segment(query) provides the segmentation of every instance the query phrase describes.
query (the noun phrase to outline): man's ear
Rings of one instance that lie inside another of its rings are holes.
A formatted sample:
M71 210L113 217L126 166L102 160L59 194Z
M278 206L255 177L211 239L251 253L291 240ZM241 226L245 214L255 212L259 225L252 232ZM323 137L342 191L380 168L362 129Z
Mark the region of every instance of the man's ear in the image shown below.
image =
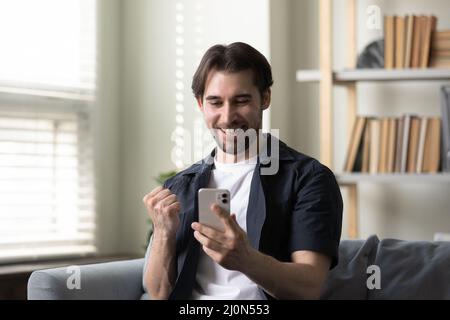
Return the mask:
M263 92L262 97L262 110L263 110L267 109L270 105L271 99L271 89L269 88Z
M203 104L202 99L203 98L199 97L197 98L196 99L197 103L200 110L201 111L203 111Z

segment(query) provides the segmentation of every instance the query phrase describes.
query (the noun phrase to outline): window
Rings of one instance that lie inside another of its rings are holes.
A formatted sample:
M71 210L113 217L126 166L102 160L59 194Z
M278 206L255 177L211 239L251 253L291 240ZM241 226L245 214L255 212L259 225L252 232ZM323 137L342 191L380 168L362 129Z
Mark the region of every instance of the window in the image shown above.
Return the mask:
M96 0L1 0L0 5L0 262L26 260L48 257L86 254L96 252L95 236L96 224L92 140L92 116L96 98Z

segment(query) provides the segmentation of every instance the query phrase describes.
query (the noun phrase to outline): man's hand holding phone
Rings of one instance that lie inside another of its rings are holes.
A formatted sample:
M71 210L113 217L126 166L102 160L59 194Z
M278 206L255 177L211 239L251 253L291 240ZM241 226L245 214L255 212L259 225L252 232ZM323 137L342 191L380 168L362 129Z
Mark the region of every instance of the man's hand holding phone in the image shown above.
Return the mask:
M231 214L224 207L229 208L229 201L227 204L222 202L223 196L223 190L219 190L216 192L219 196L201 198L217 199L217 201L201 201L199 198L199 209L203 208L203 214L199 213L199 217L206 217L210 214L214 215L214 218L221 224L219 228L216 221L215 226L211 227L211 221L215 221L211 217L200 219L199 222L194 222L191 226L194 231L194 237L198 240L206 254L223 267L230 270L236 270L244 272L251 263L254 251L249 242L246 232L238 225L235 214ZM208 211L204 211L206 205L208 205ZM206 220L209 225L203 224Z
M158 233L165 236L174 237L179 227L180 222L179 215L181 208L181 206L176 197L169 189L165 189L161 186L159 186L143 197L143 201L147 209L149 215L153 223L153 227L154 233Z

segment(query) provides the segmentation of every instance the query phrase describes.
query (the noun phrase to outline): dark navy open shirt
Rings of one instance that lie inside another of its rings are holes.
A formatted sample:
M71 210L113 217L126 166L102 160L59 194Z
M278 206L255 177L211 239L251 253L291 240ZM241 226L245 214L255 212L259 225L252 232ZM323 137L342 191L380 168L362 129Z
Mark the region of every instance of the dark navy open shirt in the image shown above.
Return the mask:
M292 252L300 250L309 250L324 254L331 258L331 269L338 263L338 250L341 233L343 204L339 187L332 171L315 159L296 151L277 139L279 146L279 153L270 155L269 159L259 159L252 178L247 214L247 234L251 245L258 250L283 262L290 262ZM191 223L198 220L197 191L208 186L211 169L213 168L214 150L209 157L195 164L166 181L164 187L169 189L175 194L181 204L180 227L176 237L177 271L177 280L170 299L189 299L195 282L200 246L193 234ZM278 161L278 171L271 175L263 175L260 170L275 160Z

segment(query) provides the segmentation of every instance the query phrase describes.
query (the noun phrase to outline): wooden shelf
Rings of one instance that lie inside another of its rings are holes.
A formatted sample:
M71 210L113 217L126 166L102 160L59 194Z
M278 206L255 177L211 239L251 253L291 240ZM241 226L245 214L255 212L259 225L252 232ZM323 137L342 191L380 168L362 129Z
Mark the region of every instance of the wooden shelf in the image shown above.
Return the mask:
M333 81L338 84L340 83L364 81L370 82L371 81L411 81L450 80L450 69L400 69L396 70L376 69L345 69L345 70L333 72ZM298 82L319 82L321 79L321 70L298 70L296 73L296 78Z
M375 174L353 173L343 173L341 174L336 174L336 178L339 184L344 185L349 185L366 182L367 183L433 183L450 183L450 173L426 174L401 174L397 173L391 174Z

